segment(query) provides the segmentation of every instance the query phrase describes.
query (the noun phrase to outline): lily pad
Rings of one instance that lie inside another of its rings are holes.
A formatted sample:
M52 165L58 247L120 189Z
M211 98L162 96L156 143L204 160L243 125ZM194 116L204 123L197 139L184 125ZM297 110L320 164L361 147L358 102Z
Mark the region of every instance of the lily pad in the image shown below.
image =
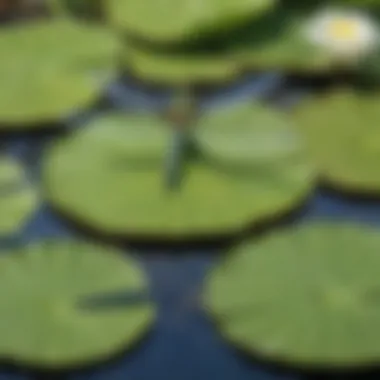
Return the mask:
M350 190L362 192L378 192L380 188L380 176L377 163L380 159L380 131L378 127L380 122L380 111L378 107L380 96L371 92L367 93L361 93L348 89L341 89L319 98L309 100L299 106L294 115L295 119L300 131L305 137L312 155L322 175L326 181L335 186Z
M236 42L231 45L235 59L242 65L247 68L262 69L282 69L294 72L321 72L330 69L332 64L332 57L325 51L311 44L305 36L304 29L312 12L308 9L304 10L279 8L251 24L250 29L243 31L243 35L234 37Z
M224 262L213 269L207 280L204 295L204 308L217 323L217 328L226 340L244 351L267 359L297 366L313 368L331 367L342 368L377 363L380 357L379 331L377 327L380 308L380 279L378 270L380 239L377 229L361 225L333 222L312 222L307 224L271 233L257 241L249 241L234 249Z
M224 108L208 114L203 117L196 129L195 137L204 156L218 164L232 167L236 170L240 167L254 170L255 166L268 164L290 162L306 160L305 147L300 135L293 127L283 112L273 110L261 105L248 103L245 102L236 106Z
M66 16L66 15L93 20L99 20L102 18L103 8L102 0L45 0L46 5L53 15L60 16Z
M133 345L147 330L153 320L154 314L153 309L146 295L144 300L143 294L147 292L147 282L141 270L133 261L112 250L93 244L69 241L37 242L9 255L3 255L0 260L0 285L2 289L0 297L0 309L1 313L0 328L1 339L0 346L0 356L17 364L57 370L87 364L106 359L110 356ZM105 299L124 291L124 298L112 305L104 303ZM140 301L128 301L128 294L140 294ZM102 304L88 303L95 298L102 298Z
M85 144L90 144L92 149L99 149L101 153L107 154L107 157L97 157L98 161L105 159L116 165L128 165L132 166L137 165L151 165L157 168L157 164L164 155L168 148L171 132L166 122L155 116L150 114L141 114L131 115L126 119L125 114L116 112L109 115L103 115L93 120L88 128L84 128L82 132L73 140L78 148Z
M276 4L276 0L227 0L222 2L218 0L204 0L200 1L186 0L157 1L151 0L142 2L138 0L110 0L105 3L106 12L111 23L117 27L123 29L140 38L150 41L170 44L193 38L197 36L214 32L221 29L228 29L239 24L243 21L260 16Z
M99 97L103 89L115 75L115 58L120 45L112 32L101 27L83 23L57 20L42 20L21 24L14 24L0 29L0 49L3 53L3 57L0 63L0 80L2 84L0 92L0 124L7 127L28 126L33 126L39 123L49 122L69 116L90 105Z
M130 73L141 81L173 86L193 84L194 83L213 83L230 82L237 78L239 72L236 61L227 55L222 53L218 54L190 53L161 53L141 48L129 47L126 51L124 62Z
M116 237L162 238L172 240L194 238L234 233L252 222L288 211L307 196L313 185L314 174L304 157L294 157L287 161L282 157L278 160L259 161L248 171L241 173L225 170L202 156L195 153L186 157L179 187L174 190L167 188L165 171L167 152L162 152L161 158L156 160L156 165L136 165L129 159L130 141L130 128L137 127L135 117L125 116L125 124L108 122L104 118L104 125L93 129L91 124L83 128L73 135L55 143L47 153L43 170L47 200L63 214L96 232ZM159 129L160 121L152 122L152 127ZM144 143L141 139L142 149L146 149Z
M6 236L14 234L21 230L24 225L29 219L37 208L39 201L38 192L27 179L23 166L16 161L5 157L0 157L0 236Z

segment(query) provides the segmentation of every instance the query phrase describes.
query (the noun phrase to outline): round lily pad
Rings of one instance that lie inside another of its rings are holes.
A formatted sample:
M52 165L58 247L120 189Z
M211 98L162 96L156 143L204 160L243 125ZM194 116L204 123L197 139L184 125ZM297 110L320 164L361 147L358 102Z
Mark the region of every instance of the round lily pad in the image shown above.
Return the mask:
M118 41L111 31L93 25L75 22L56 20L41 20L20 24L14 24L0 29L0 49L3 53L0 65L0 80L2 84L0 92L0 123L4 126L32 126L69 116L94 102L105 86L115 75L115 59L119 46Z
M99 21L102 17L103 9L102 0L45 0L46 5L50 11L52 15L59 16L73 16L78 18L82 18Z
M213 161L226 166L231 166L235 169L246 167L253 169L257 165L276 162L282 162L286 165L292 162L305 160L305 146L299 134L291 124L287 116L283 113L258 104L256 105L246 102L233 107L226 107L208 114L202 118L196 128L195 137L204 156Z
M233 81L238 76L239 72L236 62L226 54L220 53L221 54L187 53L161 53L141 48L129 47L126 51L124 62L130 73L141 81L173 86L184 85L195 83L205 83L210 84Z
M235 36L235 41L231 46L235 59L243 66L250 69L282 69L294 72L322 72L330 69L332 64L332 58L330 54L321 48L315 46L310 43L305 33L305 28L312 14L309 9L298 10L298 6L294 8L285 9L281 7L269 13L262 18L251 24L249 30L244 30L241 36Z
M258 17L274 5L277 0L227 0L223 2L212 0L197 1L187 0L156 1L152 0L142 2L138 0L110 0L105 3L106 13L111 23L117 27L123 29L140 38L160 43L175 43L192 38L196 35L207 34L219 29L231 28L252 17Z
M21 230L24 225L29 219L38 206L39 198L37 191L27 178L23 166L16 161L12 159L0 156L0 236L4 236L11 235Z
M380 343L378 325L378 318L380 310L380 289L379 264L380 236L375 228L346 223L332 223L314 222L272 233L258 241L249 241L234 249L224 262L213 269L207 280L204 295L204 308L217 323L217 328L227 341L245 351L269 360L310 368L335 367L340 369L377 363L380 357Z
M353 191L376 192L380 190L380 176L377 163L380 159L380 131L378 127L380 120L380 111L378 105L380 96L371 92L367 93L361 93L348 89L341 89L319 98L307 100L296 109L294 116L297 126L306 139L311 153L323 177L332 185Z
M115 165L152 165L157 168L157 164L164 155L168 147L171 133L170 129L165 121L149 114L142 114L130 115L127 119L123 113L113 113L109 115L104 115L94 119L88 128L84 128L82 133L78 134L73 141L78 148L85 144L90 144L91 149L98 149L103 154L107 154L111 163ZM99 156L98 160L108 159Z
M278 160L259 161L250 170L239 173L221 168L201 155L194 153L187 156L184 163L179 186L175 189L168 188L166 181L166 167L168 152L162 152L161 158L156 160L155 165L136 165L129 159L130 143L130 128L125 126L130 124L137 128L136 117L125 116L125 123L108 123L105 118L103 127L93 128L91 124L53 145L46 155L43 172L46 195L49 202L62 213L80 224L97 232L115 237L162 238L171 240L215 236L232 233L244 227L249 223L287 211L306 197L313 185L314 174L304 157L295 157L287 161L282 157ZM160 130L158 121L152 120L152 126ZM141 140L142 147L145 143Z
M51 241L32 244L8 255L3 255L0 260L0 282L2 290L0 297L1 318L0 323L0 356L17 364L54 370L75 367L105 359L133 345L147 330L153 320L154 313L147 294L147 281L137 264L117 252L94 244L71 241Z

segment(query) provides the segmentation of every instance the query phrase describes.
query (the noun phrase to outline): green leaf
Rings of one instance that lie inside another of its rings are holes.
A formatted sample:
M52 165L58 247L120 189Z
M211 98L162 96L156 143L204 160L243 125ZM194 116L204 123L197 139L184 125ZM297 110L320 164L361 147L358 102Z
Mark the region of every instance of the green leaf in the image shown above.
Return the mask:
M333 0L332 3L333 4L338 4L344 6L353 6L362 8L366 8L371 7L369 8L375 7L379 7L380 5L380 1L378 0Z
M267 108L268 107L250 102L244 102L237 105L225 107L208 114L202 118L196 129L195 137L204 156L214 163L224 166L228 166L235 169L244 168L252 169L256 166L277 163L285 166L297 159L301 162L305 159L305 145L285 113Z
M116 251L93 244L71 241L36 242L9 255L3 255L0 259L0 285L2 289L0 296L0 333L2 337L0 344L0 356L17 364L50 369L61 369L103 360L134 344L153 322L154 312L149 300L141 302L122 300L118 306L105 304L101 306L82 307L82 303L87 299L108 294L111 298L113 293L143 293L147 291L147 280L137 264Z
M3 126L18 126L35 125L42 122L50 122L67 116L83 108L91 105L99 96L102 90L115 75L115 60L119 45L115 37L110 31L94 26L66 21L44 20L14 25L2 28L0 32L0 49L3 53L3 57L0 63L0 80L2 84L0 92L0 121Z
M251 222L287 211L306 197L313 185L313 172L304 159L295 159L284 164L274 160L264 165L259 164L247 174L237 175L230 171L222 170L201 157L193 156L185 162L180 187L174 191L169 191L165 183L164 166L159 160L157 166L143 167L114 164L129 156L128 132L124 134L124 139L106 124L100 129L81 129L75 134L55 144L45 158L43 173L47 199L58 210L70 218L101 234L122 237L131 236L176 239L184 239L214 235L228 234L245 227ZM129 116L125 116L125 124L129 123Z
M59 17L61 16L65 17L67 16L71 16L89 19L94 19L99 20L102 16L103 5L102 4L102 0L46 0L47 5L53 14L54 15Z
M273 0L227 0L222 2L218 0L204 0L200 1L186 0L179 0L162 1L150 0L142 2L138 0L110 0L105 3L106 12L111 23L117 27L123 29L140 38L160 43L175 43L214 32L221 29L229 29L252 17L258 17L277 3Z
M341 89L317 99L312 98L302 103L295 112L294 117L300 131L304 135L311 153L323 177L332 185L350 190L362 192L376 192L380 190L380 176L378 168L380 159L380 131L378 127L380 122L379 94L370 92L359 92L347 89Z
M379 264L380 236L375 228L349 223L327 222L311 222L269 234L258 240L248 241L233 249L225 260L211 271L205 286L203 300L204 308L217 324L217 328L226 340L245 351L271 360L304 367L349 367L377 363L380 357L380 333L377 328L380 309L380 289Z
M134 167L140 170L161 167L170 140L171 130L165 121L153 115L145 114L137 114L126 117L122 112L118 113L106 114L95 119L83 127L83 131L72 138L68 138L73 147L81 147L85 144L89 144L94 153L93 162L94 165L101 165L102 167L113 166L117 168L123 168ZM87 152L83 151L83 157L87 156ZM60 144L65 144L65 140Z
M238 76L239 71L235 60L224 53L216 54L194 53L162 53L140 48L130 46L126 50L124 61L125 66L131 74L144 82L149 82L159 84L179 86L197 83L202 83L213 84L221 82L233 81Z
M0 157L0 236L4 236L11 235L20 231L36 209L39 203L39 197L36 189L28 181L23 167L16 161L12 159L4 157Z
M332 61L332 57L328 55L325 51L310 44L304 34L304 28L309 18L312 14L312 11L308 9L304 10L279 8L253 23L248 30L245 30L241 36L236 36L236 42L231 45L236 60L242 65L248 68L263 69L283 69L292 71L313 72L323 71L330 68Z

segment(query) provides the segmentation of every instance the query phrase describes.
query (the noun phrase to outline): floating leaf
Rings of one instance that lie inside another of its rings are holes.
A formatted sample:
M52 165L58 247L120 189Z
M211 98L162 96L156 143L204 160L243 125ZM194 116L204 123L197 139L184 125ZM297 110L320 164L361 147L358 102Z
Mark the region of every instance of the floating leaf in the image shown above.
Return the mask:
M141 237L157 237L173 239L179 239L230 233L245 227L250 222L287 211L306 196L313 185L313 174L305 160L297 158L289 161L273 160L262 165L258 164L248 172L240 175L228 170L224 170L195 154L187 157L180 185L174 191L167 188L165 172L166 155L157 160L157 166L146 167L117 164L127 158L130 148L128 124L133 124L134 119L126 116L124 126L122 122L110 128L106 123L102 128L83 128L73 135L55 144L45 157L44 176L47 198L53 206L69 217L99 233L121 237L131 235ZM109 132L109 138L104 137Z
M287 10L280 8L251 24L250 29L243 31L242 36L236 36L236 42L231 45L236 58L240 63L248 68L263 69L284 69L292 71L315 72L324 71L331 68L332 63L332 58L326 51L313 45L309 42L305 32L305 28L312 14L309 9L300 11L296 8Z
M378 0L333 0L332 3L334 4L338 4L344 6L353 6L363 8L370 8L375 7L375 9L380 6L380 1Z
M0 157L0 235L3 236L11 235L21 230L24 225L29 219L38 206L39 198L37 191L29 182L26 177L23 167L16 161L9 158Z
M123 168L132 167L138 165L141 169L145 165L156 167L160 165L168 146L171 133L169 128L166 122L152 115L141 114L130 115L127 119L123 113L112 113L94 119L88 127L72 141L76 147L81 147L85 144L98 151L94 160L94 165L105 163L115 165L115 167Z
M352 190L366 192L371 191L376 192L380 190L380 175L377 163L380 159L380 131L379 126L380 120L379 95L371 92L361 93L347 89L336 91L318 99L312 99L299 106L299 108L295 113L295 119L300 130L306 138L307 142L321 173L326 180L334 185Z
M112 250L86 243L67 241L52 241L32 244L9 255L3 255L0 260L0 285L2 289L0 297L0 333L2 337L0 344L0 356L4 359L24 365L42 368L56 369L86 364L105 359L135 343L151 324L154 315L152 307L147 296L145 301L123 298L118 305L104 303L105 298L112 298L114 293L121 292L139 294L147 292L147 282L139 267L131 260ZM85 305L85 300L103 296L103 305Z
M264 106L244 102L236 106L222 108L206 115L200 122L196 129L196 139L204 155L212 161L228 166L233 166L236 170L240 167L254 167L261 164L277 162L286 165L286 161L294 161L296 155L301 163L305 158L303 141L286 116L279 111L272 110Z
M68 15L81 18L92 19L98 20L102 17L103 9L102 0L45 0L47 6L51 11L53 15L59 16L64 16Z
M235 79L239 73L235 60L223 53L218 54L190 53L185 54L177 53L160 53L139 48L130 47L126 51L124 62L130 73L142 81L168 85L187 85L191 83L215 83L231 81Z
M101 28L85 24L66 21L45 20L13 25L5 27L0 30L0 49L3 53L0 63L0 80L2 84L0 92L0 121L3 126L16 126L35 125L42 122L48 122L68 116L89 105L96 100L105 86L115 74L114 61L118 48L118 43L112 32Z
M125 29L132 34L147 40L163 43L176 43L203 33L208 33L220 29L230 28L252 17L257 17L272 7L277 2L273 0L227 0L222 2L218 0L204 0L200 1L186 0L157 1L151 0L142 2L138 0L109 0L104 4L111 23L119 28Z
M380 336L377 328L380 309L380 290L379 263L380 237L377 230L369 227L345 223L329 223L315 222L272 234L257 241L249 241L234 249L224 262L212 271L206 283L204 302L206 310L216 321L221 334L230 342L245 351L271 360L312 367L346 367L377 363L380 357Z

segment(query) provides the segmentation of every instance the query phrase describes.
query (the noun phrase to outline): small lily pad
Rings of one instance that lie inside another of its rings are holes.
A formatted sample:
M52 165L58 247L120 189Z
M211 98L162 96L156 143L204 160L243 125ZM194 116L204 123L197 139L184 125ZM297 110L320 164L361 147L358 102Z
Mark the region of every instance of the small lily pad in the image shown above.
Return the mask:
M350 89L341 89L319 98L305 101L295 112L294 117L300 131L304 135L316 163L324 179L335 186L350 190L361 192L378 192L380 188L380 176L377 163L380 159L380 131L378 127L380 122L380 111L378 106L380 98L379 94L358 92Z
M349 368L378 363L380 356L380 334L377 327L380 308L380 289L379 264L380 236L377 229L348 223L331 223L315 222L271 233L257 241L249 241L234 249L224 262L212 270L207 280L204 295L204 308L217 323L217 328L226 340L244 351L267 359L297 366L316 368L326 367Z
M237 169L241 167L253 168L259 164L278 162L294 161L297 155L300 161L305 160L305 145L289 119L283 112L270 109L262 105L244 102L234 107L226 107L208 114L202 118L196 128L195 137L204 156L219 164L233 167Z
M110 22L117 27L127 31L133 35L146 40L161 43L176 43L204 34L215 32L215 30L230 28L249 18L260 16L276 4L276 0L227 0L222 2L218 0L204 0L200 1L186 0L180 0L162 1L150 0L142 2L138 0L110 0L105 3L105 8Z
M190 53L161 53L141 48L129 47L126 51L124 62L130 73L143 82L149 82L159 84L176 86L197 83L205 83L210 84L226 82L230 82L238 77L239 71L235 60L223 53L218 54Z
M0 80L2 84L0 92L0 121L2 126L23 127L28 125L32 126L70 116L85 107L92 105L115 74L115 57L120 45L112 32L97 26L76 22L56 20L40 20L22 24L15 24L1 28L0 33L0 49L3 53L0 63Z
M147 165L132 165L132 161L128 159L131 145L130 132L136 121L135 117L125 116L125 122L112 125L105 123L102 127L94 128L90 124L73 135L55 143L47 153L43 170L47 198L51 204L63 214L98 233L120 237L149 237L169 239L181 239L228 234L238 231L252 222L288 211L297 203L305 198L313 186L314 174L304 157L295 157L286 161L283 157L263 162L259 161L244 173L236 173L230 170L225 170L197 153L185 158L180 186L174 190L167 188L165 171L167 152L162 152L162 157ZM152 122L152 126L160 130L160 122ZM145 149L145 143L141 140L139 144ZM134 149L140 148L136 144Z
M332 58L326 51L311 44L306 37L304 30L309 18L312 14L309 9L304 10L279 8L269 13L255 22L251 24L250 29L246 30L242 36L236 36L236 42L231 45L236 60L242 65L247 68L262 69L281 69L296 72L321 72L330 69L332 64Z
M166 122L151 114L141 114L131 115L127 118L120 112L101 116L93 120L88 128L84 128L83 132L74 140L77 147L81 147L84 144L90 144L91 149L99 149L99 153L107 154L107 157L97 156L97 161L110 161L115 164L131 166L149 164L156 168L168 148L171 132Z
M66 16L66 15L93 20L99 20L102 18L103 8L102 0L45 0L46 5L52 14L56 16Z
M4 157L0 157L0 236L8 236L18 232L31 217L33 213L37 208L39 202L39 198L37 190L27 179L23 166L16 161L12 159Z
M51 241L32 244L8 255L3 255L0 260L0 285L2 289L0 300L1 317L0 322L0 356L17 364L54 370L70 368L103 360L133 345L147 330L153 320L154 312L147 295L145 301L141 299L136 301L135 297L127 297L129 293L140 294L147 294L147 282L140 268L131 260L112 250L93 244L69 241ZM124 296L112 304L104 303L105 299L122 292ZM101 304L89 302L102 297Z

